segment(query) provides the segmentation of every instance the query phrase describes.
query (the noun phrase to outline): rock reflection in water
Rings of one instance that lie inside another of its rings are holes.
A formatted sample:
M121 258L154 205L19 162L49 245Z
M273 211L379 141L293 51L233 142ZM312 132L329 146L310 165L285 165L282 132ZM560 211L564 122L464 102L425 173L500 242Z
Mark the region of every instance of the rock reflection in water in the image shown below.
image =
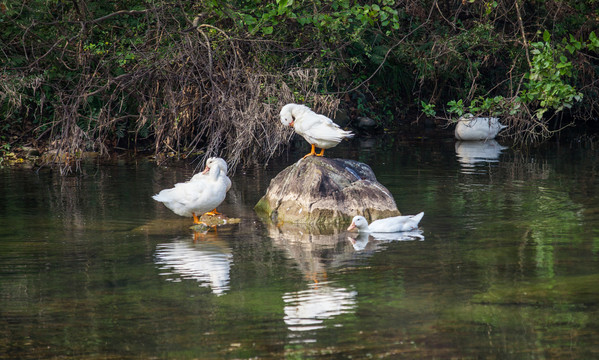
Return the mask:
M167 281L171 281L176 282L185 279L195 280L199 282L201 286L210 288L215 295L222 295L229 289L230 273L230 268L233 256L229 247L216 241L204 241L192 244L191 239L176 239L169 243L158 244L155 257L155 263L160 266L160 270L163 270L162 275L166 276Z
M330 283L326 283L310 284L308 289L296 292L290 292L283 295L283 299L285 303L284 311L285 315L284 320L290 331L306 331L319 329L325 327L323 321L342 314L353 312L356 306L356 298L358 292L341 287L335 287Z
M301 225L289 224L284 224L280 226L269 224L268 228L269 236L272 240L274 245L286 253L288 258L293 259L307 280L314 282L323 281L327 279L327 268L331 266L337 266L347 260L351 260L354 252L352 248L344 241L346 234L343 230L335 229L327 229L323 230L313 227L306 227Z
M284 310L285 314L284 320L289 330L293 332L302 332L336 325L329 322L325 325L325 320L330 320L341 314L349 314L355 311L358 293L353 289L338 285L326 275L329 269L341 268L348 265L353 266L358 265L376 252L384 249L383 245L392 241L425 240L421 230L401 233L372 235L366 234L349 233L342 229L333 229L323 230L316 228L308 228L300 225L286 224L275 226L271 224L268 228L273 244L282 250L296 263L306 280L306 289L298 291L285 293L283 297L285 304ZM297 341L311 341L302 335L293 335Z
M455 149L458 160L465 169L472 169L478 164L492 163L499 162L499 157L502 151L508 148L501 145L495 140L488 140L486 141L457 141L455 144Z

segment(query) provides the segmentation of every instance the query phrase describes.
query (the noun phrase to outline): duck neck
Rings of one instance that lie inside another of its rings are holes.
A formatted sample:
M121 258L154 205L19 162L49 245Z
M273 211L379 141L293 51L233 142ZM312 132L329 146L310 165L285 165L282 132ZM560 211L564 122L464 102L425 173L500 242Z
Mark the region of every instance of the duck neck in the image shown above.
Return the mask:
M220 168L218 165L214 165L216 166L211 167L209 173L210 178L214 180L218 179L218 178L220 174Z
M364 225L360 227L358 227L359 234L360 233L370 233L371 231L368 225Z

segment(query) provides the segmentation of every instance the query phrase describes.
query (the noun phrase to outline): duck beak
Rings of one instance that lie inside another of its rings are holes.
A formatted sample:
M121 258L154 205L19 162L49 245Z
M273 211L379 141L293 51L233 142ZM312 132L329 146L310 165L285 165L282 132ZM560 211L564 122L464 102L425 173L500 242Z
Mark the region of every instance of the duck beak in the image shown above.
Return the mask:
M205 174L209 172L210 169L207 165L204 170L203 169L202 174Z
M356 228L355 223L352 221L351 225L347 228L347 231L350 231Z
M294 121L291 121L289 125L290 127L294 127Z

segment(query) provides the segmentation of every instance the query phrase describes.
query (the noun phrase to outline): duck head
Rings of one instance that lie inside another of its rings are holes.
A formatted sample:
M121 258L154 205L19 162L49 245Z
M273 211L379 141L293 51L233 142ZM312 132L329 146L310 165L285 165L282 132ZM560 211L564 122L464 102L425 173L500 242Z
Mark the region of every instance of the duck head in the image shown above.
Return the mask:
M283 107L280 112L280 120L283 125L293 127L294 125L294 118L292 114L292 109L295 104L288 104L284 106Z
M204 174L208 174L213 177L218 177L220 173L223 169L220 168L224 165L222 165L222 161L223 162L225 163L224 167L225 174L226 172L227 166L223 159L217 158L212 157L207 160L205 170L201 173Z
M362 216L355 216L352 220L352 221L351 225L347 228L347 231L350 231L356 228L357 228L359 232L367 232L369 231L368 224L367 220Z

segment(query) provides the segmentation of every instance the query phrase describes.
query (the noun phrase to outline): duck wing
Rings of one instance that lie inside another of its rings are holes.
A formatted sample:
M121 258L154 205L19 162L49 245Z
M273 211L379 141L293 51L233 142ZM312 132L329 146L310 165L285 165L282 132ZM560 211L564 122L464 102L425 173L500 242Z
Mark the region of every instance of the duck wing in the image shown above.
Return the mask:
M344 138L353 136L352 132L343 130L339 126L326 116L314 113L306 113L296 119L295 126L295 130L307 140L311 143L314 143L318 141L326 141L338 143Z
M396 232L409 231L417 228L420 221L424 215L424 211L420 213L415 215L393 217L377 220L376 220L369 225L370 230L373 232L387 233L392 232Z

